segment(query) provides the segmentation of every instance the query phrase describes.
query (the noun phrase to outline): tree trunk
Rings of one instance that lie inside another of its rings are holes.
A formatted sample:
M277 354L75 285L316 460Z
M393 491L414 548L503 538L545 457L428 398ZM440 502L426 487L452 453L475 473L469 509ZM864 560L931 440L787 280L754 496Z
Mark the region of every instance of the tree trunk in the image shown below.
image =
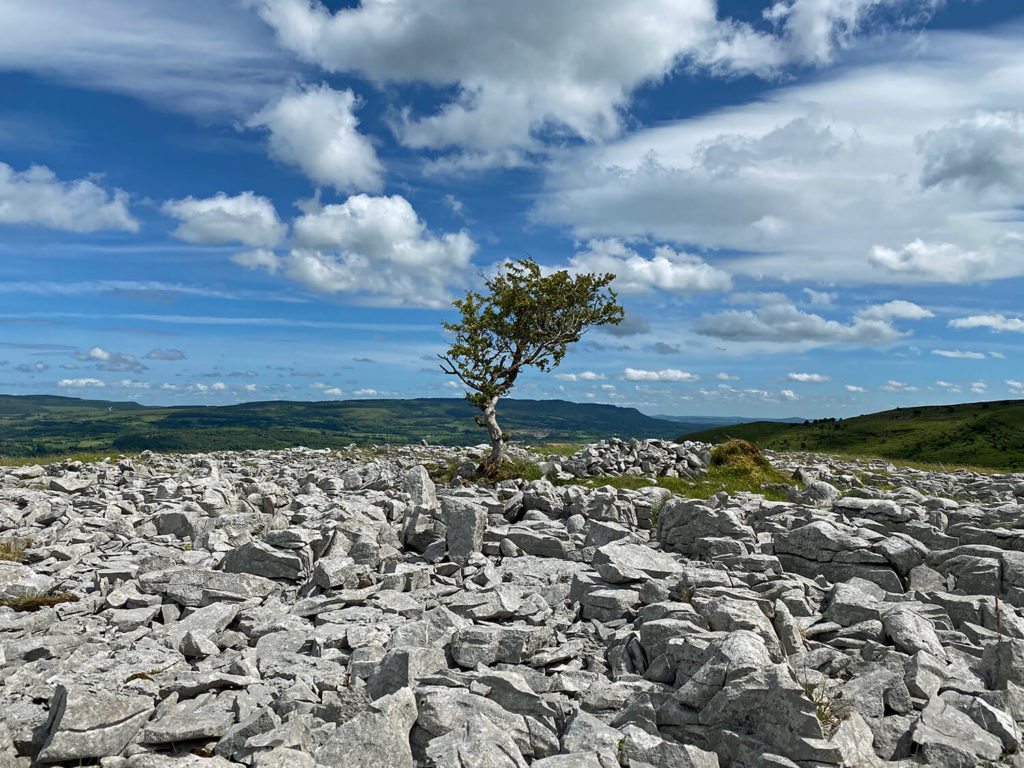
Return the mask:
M492 397L482 406L483 416L482 425L486 427L490 438L492 449L490 454L484 462L484 466L488 474L492 473L498 469L503 463L506 438L497 422L496 413L497 397Z

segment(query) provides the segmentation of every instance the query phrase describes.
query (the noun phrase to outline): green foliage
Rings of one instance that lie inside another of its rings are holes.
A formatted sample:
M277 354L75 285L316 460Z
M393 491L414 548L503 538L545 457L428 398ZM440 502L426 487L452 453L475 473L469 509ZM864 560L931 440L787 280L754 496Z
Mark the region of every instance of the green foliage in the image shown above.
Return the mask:
M803 688L805 697L810 700L815 707L815 713L821 725L826 736L831 736L842 721L848 717L852 711L851 707L837 686L830 687L827 682L823 683L816 688L804 681Z
M1017 400L893 410L839 420L826 419L800 424L772 422L755 422L689 433L678 438L716 443L732 438L739 438L757 443L762 448L785 451L807 451L863 458L880 458L948 471L968 467L1021 471L1024 467L1024 401Z
M503 271L485 281L487 295L471 291L452 304L462 313L460 322L443 322L445 329L456 335L446 355L440 355L442 371L459 378L468 389L466 398L483 412L474 421L487 429L493 450L480 468L483 474L494 478L499 470L508 436L498 425L495 408L498 400L508 394L525 368L534 367L545 373L558 366L566 353L569 344L577 342L590 326L621 323L625 312L616 301L616 294L607 287L614 278L613 274L585 274L572 276L565 269L546 276L532 259L522 259L506 265Z
M577 342L588 328L595 325L618 324L624 318L624 310L616 302L616 294L607 287L614 278L613 274L586 274L573 276L563 269L545 277L532 259L521 259L508 265L496 276L485 281L487 296L470 290L463 299L452 302L462 315L458 323L443 322L444 329L455 333L455 338L446 355L440 355L445 373L458 376L473 392L467 396L474 405L505 396L512 388L521 370L531 366L546 372L560 364L569 344Z
M351 444L411 444L428 435L431 444L459 446L479 444L481 435L469 417L476 409L461 398L315 402L258 402L216 407L187 406L119 408L123 404L50 397L0 395L0 465L47 463L65 458L91 462L147 449L204 452L223 450L276 449L302 445L313 448L344 448ZM502 402L502 418L512 430L534 444L596 441L610 436L671 438L679 431L679 424L646 416L635 409L587 403L507 399Z

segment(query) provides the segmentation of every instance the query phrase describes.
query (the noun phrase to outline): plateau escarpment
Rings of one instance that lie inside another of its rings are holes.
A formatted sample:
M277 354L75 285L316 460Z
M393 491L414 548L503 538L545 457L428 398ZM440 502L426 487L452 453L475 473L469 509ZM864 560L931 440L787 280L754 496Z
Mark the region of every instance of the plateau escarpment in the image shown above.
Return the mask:
M303 449L188 455L147 454L117 462L0 468L0 625L0 766L101 764L110 768L432 766L439 768L787 767L908 765L973 766L1017 761L1024 696L1024 475L951 474L778 454L774 466L795 478L787 502L745 492L691 500L656 485L631 489L573 484L575 477L698 477L710 460L706 445L611 441L541 464L552 480L506 480L491 486L433 481L427 468L479 460L462 449L419 446L341 453Z

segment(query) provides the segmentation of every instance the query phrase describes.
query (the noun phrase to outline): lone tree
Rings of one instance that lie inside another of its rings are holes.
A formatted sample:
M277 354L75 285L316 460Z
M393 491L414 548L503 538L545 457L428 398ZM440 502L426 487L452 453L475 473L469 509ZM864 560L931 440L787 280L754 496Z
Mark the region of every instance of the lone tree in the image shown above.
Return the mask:
M439 355L442 370L459 378L471 391L466 398L483 412L474 418L477 424L487 429L493 449L481 467L484 476L494 476L501 465L508 437L497 424L496 411L498 400L512 389L521 371L530 365L547 372L560 364L570 343L577 342L590 326L621 323L625 311L616 301L616 293L607 288L616 275L610 273L571 275L564 270L545 276L533 259L522 259L507 265L503 271L486 281L487 295L469 291L464 299L453 301L463 317L459 323L443 322L443 326L457 335L446 355Z

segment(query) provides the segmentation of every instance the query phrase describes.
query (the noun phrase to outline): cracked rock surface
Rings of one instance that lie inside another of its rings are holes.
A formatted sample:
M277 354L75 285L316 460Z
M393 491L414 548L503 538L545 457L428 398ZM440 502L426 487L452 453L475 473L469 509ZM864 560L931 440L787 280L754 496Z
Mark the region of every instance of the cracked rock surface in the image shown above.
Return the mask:
M304 449L187 455L143 455L110 463L0 468L0 540L25 546L21 562L0 562L0 767L101 765L111 768L339 768L389 766L405 768L785 768L1019 765L1024 695L1024 475L949 474L804 455L770 455L772 463L795 478L786 503L751 493L690 500L653 485L654 477L690 477L705 471L709 446L609 439L569 457L535 457L551 480L435 484L426 467L479 460L480 451L420 446L337 453ZM553 483L609 474L652 478L652 486L634 490ZM33 611L14 610L40 595L68 599Z

